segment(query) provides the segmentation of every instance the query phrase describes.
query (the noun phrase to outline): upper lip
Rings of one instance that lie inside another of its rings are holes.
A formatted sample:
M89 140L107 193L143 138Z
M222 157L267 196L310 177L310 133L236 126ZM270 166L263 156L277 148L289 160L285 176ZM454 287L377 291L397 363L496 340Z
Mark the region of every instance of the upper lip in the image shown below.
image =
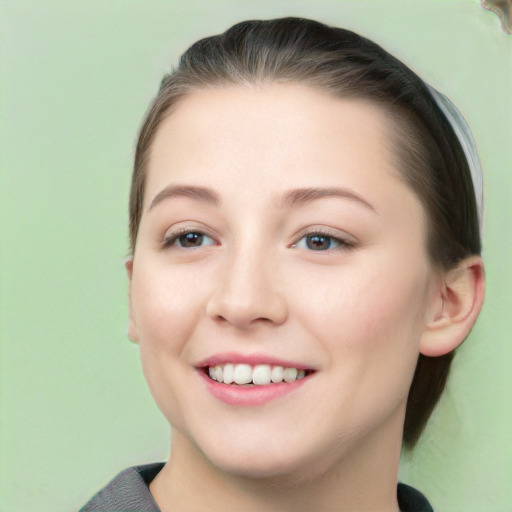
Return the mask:
M311 371L315 369L309 365L291 360L286 360L272 356L263 354L242 354L234 352L225 352L223 353L215 354L202 360L195 365L197 368L212 367L217 365L221 365L229 363L238 364L248 364L252 366L265 364L273 366L280 366L299 369L297 370L309 370Z

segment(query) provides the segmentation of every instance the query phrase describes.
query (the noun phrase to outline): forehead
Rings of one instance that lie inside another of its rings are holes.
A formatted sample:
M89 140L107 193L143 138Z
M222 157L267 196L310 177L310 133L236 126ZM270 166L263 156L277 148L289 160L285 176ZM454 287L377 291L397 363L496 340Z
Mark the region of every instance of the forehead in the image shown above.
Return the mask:
M239 86L216 88L195 91L182 98L159 127L151 151L150 166L153 172L158 166L159 160L167 159L176 171L182 166L204 165L203 159L230 159L230 167L252 164L263 172L267 163L299 162L317 169L333 157L341 159L339 168L350 159L356 164L366 162L378 169L389 165L387 136L389 124L384 112L368 101L336 98L325 92L299 85L284 84L261 86ZM372 149L364 154L357 154L362 147Z
M147 196L153 197L164 187L176 183L221 188L228 193L241 195L247 189L259 190L259 196L270 195L292 188L345 186L352 189L372 202L380 202L387 193L389 198L413 194L401 179L394 163L390 133L392 126L383 109L364 99L341 99L323 91L295 84L273 84L260 86L237 86L213 88L194 91L181 99L160 126L152 146L148 169Z
M175 129L184 130L201 135L201 140L195 141L204 145L210 140L209 134L218 143L217 130L222 129L224 137L236 135L247 135L255 142L268 136L292 139L319 134L328 139L346 137L351 134L368 135L372 132L373 142L384 142L388 121L385 111L369 100L352 98L340 98L322 90L298 84L266 84L264 85L236 85L195 90L180 98L173 107L157 131L155 145L164 130L168 135Z

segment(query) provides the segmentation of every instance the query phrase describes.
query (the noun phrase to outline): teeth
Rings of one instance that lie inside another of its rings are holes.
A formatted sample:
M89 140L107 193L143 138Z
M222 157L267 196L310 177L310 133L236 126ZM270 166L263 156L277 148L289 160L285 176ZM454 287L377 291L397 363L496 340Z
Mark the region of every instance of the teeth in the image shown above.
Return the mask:
M234 382L239 385L248 384L252 382L252 369L250 365L246 364L237 364L234 368Z
M210 379L227 384L234 383L240 385L254 384L255 385L268 385L272 383L278 383L282 382L291 383L297 380L304 378L306 374L305 370L299 370L295 368L279 366L273 366L266 364L255 365L254 367L248 364L238 364L228 363L224 365L218 365L208 368Z
M298 371L296 368L285 368L283 372L283 378L285 382L289 383L293 382L297 379L297 375Z
M227 384L230 384L234 382L234 365L232 364L227 364L224 366L223 375L223 382Z
M270 384L271 380L271 370L269 365L256 365L252 371L252 382L256 385L266 385Z
M222 365L218 365L214 367L214 371L215 379L216 381L221 382L223 381L223 369Z
M283 378L283 367L281 366L275 366L272 368L271 375L271 381L274 383L282 382Z

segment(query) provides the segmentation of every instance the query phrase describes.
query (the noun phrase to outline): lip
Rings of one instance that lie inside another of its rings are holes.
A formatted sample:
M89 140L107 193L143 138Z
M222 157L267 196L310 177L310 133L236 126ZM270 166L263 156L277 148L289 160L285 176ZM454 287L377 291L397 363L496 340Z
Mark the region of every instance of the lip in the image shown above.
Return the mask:
M290 383L281 382L268 385L247 385L241 386L221 383L210 379L202 369L198 369L198 374L202 379L210 393L217 399L231 406L259 406L289 394L296 390L308 382L312 375L307 376L303 378Z
M270 356L255 354L222 353L207 358L196 365L197 372L209 392L217 399L230 406L237 406L252 407L262 405L285 396L297 390L310 380L314 373L314 369L309 366L292 361L288 361ZM221 383L213 380L207 375L206 368L227 363L256 365L263 364L296 368L311 372L305 377L290 383L283 382L266 385L238 385Z

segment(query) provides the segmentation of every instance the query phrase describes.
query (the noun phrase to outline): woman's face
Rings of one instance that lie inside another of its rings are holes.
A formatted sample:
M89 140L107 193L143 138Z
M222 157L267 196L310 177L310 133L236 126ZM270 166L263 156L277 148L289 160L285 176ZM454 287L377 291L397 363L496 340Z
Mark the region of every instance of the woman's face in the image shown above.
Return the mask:
M183 99L159 128L150 155L145 201L131 273L131 337L139 341L143 367L150 389L163 413L189 446L216 466L239 475L264 476L325 470L352 454L399 449L405 405L418 354L419 341L433 307L436 280L425 255L425 228L421 204L393 169L389 133L392 127L377 106L361 101L339 99L305 86L281 85L227 87L193 92Z

